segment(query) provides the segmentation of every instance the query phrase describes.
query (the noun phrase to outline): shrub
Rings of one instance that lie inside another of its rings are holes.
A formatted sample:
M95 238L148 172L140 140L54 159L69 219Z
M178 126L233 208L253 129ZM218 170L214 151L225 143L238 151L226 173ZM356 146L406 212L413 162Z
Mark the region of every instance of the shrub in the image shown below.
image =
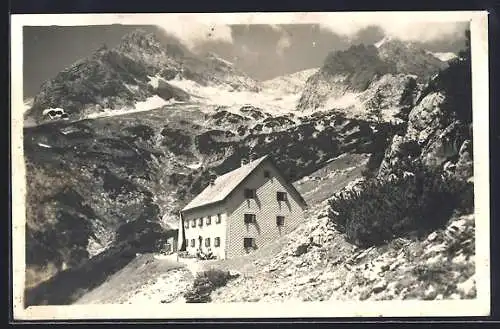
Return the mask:
M198 273L194 281L192 287L183 295L187 303L205 303L211 301L210 295L213 290L220 287L225 286L232 277L228 271L224 271L216 269L211 269L206 271Z
M405 169L403 165L396 168L389 179L371 178L362 183L360 192L342 192L330 200L330 217L341 231L345 232L349 241L360 246L366 246L382 244L396 237L405 235L411 232L419 234L424 234L445 224L454 210L469 212L473 209L473 184L467 183L452 176L445 175L437 169L430 169L418 163L414 163Z

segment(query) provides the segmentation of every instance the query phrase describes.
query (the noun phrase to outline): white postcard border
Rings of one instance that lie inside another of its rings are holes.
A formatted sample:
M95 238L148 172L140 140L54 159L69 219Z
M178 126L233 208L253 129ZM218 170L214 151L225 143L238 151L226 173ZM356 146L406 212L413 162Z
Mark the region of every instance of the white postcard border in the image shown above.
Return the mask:
M269 318L350 317L485 316L490 314L489 160L488 22L487 11L466 11L438 12L349 12L335 13L234 13L200 14L69 14L11 15L11 106L12 214L12 245L13 267L12 276L14 316L15 320L100 319L178 319L201 318ZM199 304L121 305L34 306L23 309L25 257L25 168L23 154L23 73L23 39L22 26L62 25L66 26L120 24L134 25L155 24L155 20L165 19L165 15L174 15L188 21L194 20L208 24L272 24L317 23L324 20L339 19L355 20L362 19L396 19L410 21L470 21L472 60L474 172L475 194L476 248L476 278L477 298L473 300L439 301L390 301L310 302Z

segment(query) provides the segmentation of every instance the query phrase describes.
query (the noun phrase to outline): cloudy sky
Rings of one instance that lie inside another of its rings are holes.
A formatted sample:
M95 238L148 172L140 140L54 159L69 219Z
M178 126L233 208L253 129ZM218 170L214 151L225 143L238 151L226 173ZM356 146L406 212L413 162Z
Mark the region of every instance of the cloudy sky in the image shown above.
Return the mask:
M212 51L235 64L252 77L263 80L309 68L321 66L324 59L330 51L341 50L358 43L375 43L386 35L407 40L425 43L427 50L439 52L458 51L463 47L465 30L469 23L437 23L408 24L404 22L363 22L363 24L350 21L338 21L319 24L298 24L276 25L251 24L229 25L199 25L191 21L171 21L167 23L160 21L147 26L133 25L58 26L25 26L23 33L24 97L32 97L37 93L42 83L79 59L85 57L105 43L109 48L117 45L125 34L139 28L156 33L161 41L165 32L175 37L187 47L197 53Z

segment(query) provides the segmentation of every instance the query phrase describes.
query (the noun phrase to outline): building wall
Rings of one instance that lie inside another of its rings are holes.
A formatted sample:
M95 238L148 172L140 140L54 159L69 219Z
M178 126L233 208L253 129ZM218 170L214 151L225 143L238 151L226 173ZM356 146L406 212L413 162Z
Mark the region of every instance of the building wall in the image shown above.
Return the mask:
M177 242L177 237L171 237L166 240L166 251L169 252L176 252L177 250L178 240Z
M188 241L186 249L189 253L195 255L200 246L199 241L199 236L203 237L201 247L202 251L206 252L208 248L205 245L205 239L210 237L210 248L214 255L221 259L225 259L227 215L223 204L216 204L184 212L185 223L189 224L187 228L185 227L181 228L185 231L185 236ZM215 248L215 238L220 237L220 245ZM216 224L216 218L219 213L221 214L221 223ZM211 215L211 223L207 226L207 217ZM203 224L200 228L198 220L203 217ZM190 241L195 238L195 245L193 248ZM193 220L196 220L196 226L192 227ZM182 240L182 234L180 238Z
M227 244L227 258L238 256L254 251L255 249L245 249L243 243L243 238L255 238L255 248L257 249L280 237L289 233L304 221L304 211L299 200L295 195L291 193L290 188L283 179L279 177L277 170L270 163L266 162L252 173L245 183L232 192L227 201L227 210L229 215ZM256 199L245 199L244 194L244 188L252 188L256 189ZM252 213L256 215L256 223L244 224L244 213ZM278 202L276 195L278 191L287 192L287 202ZM285 217L284 226L279 227L276 223L276 215L281 215ZM264 178L264 171L269 171L271 178Z

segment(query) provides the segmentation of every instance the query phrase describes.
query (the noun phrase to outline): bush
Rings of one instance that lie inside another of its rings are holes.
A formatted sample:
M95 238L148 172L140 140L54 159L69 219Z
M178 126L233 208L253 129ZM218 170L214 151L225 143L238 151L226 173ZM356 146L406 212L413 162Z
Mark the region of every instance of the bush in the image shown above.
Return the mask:
M225 286L232 277L228 271L224 271L216 269L212 269L199 273L194 280L193 285L184 295L187 303L205 303L211 301L210 295L213 290L220 287Z
M341 231L345 232L349 241L363 247L385 243L394 238L413 232L421 235L444 225L455 210L466 212L471 212L473 208L473 187L471 183L467 183L452 176L443 175L439 170L427 168L418 163L413 163L410 168L401 166L396 169L389 179L371 178L362 183L360 192L343 192L330 200L330 217Z

